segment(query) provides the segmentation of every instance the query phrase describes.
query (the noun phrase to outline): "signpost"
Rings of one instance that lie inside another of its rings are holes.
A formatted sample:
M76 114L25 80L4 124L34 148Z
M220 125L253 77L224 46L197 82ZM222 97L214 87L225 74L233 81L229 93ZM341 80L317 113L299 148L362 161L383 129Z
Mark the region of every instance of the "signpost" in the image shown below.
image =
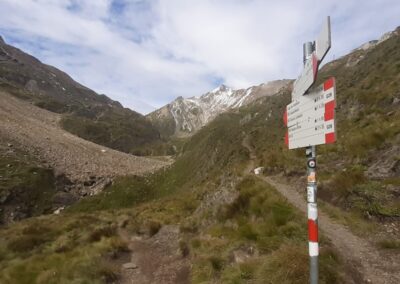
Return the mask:
M323 84L313 91L304 96L299 97L293 100L287 107L285 114L285 119L288 130L286 143L290 149L333 143L335 140L335 123L334 119L335 113L335 97L336 93L335 86L335 82L334 78L330 78Z
M321 62L331 47L331 37L330 18L328 16L316 41L312 43L310 42L305 43L303 47L304 55L304 68L298 79L294 82L292 94L292 101L286 108L284 115L284 121L288 129L286 134L285 141L289 149L303 148L306 147L307 167L307 199L310 269L310 284L318 284L318 257L319 253L318 234L317 188L316 177L316 145L328 144L336 141L335 113L336 101L336 83L334 78L330 78L321 85L311 90L316 80L319 66Z

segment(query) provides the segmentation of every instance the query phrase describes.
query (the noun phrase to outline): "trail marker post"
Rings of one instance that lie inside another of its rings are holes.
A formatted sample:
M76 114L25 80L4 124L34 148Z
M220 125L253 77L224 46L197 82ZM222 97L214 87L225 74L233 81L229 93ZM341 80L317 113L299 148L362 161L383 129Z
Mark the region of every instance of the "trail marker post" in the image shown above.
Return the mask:
M317 193L316 170L316 145L328 144L336 142L335 112L336 102L336 84L334 78L330 78L321 85L316 88L310 89L314 84L316 80L319 66L325 56L331 47L330 17L328 16L316 41L304 43L303 48L303 58L304 68L301 74L294 83L292 94L292 101L286 108L284 115L284 122L288 128L285 138L285 142L289 149L306 148L307 166L307 201L308 223L310 267L310 284L318 284L318 258L319 254L318 229Z

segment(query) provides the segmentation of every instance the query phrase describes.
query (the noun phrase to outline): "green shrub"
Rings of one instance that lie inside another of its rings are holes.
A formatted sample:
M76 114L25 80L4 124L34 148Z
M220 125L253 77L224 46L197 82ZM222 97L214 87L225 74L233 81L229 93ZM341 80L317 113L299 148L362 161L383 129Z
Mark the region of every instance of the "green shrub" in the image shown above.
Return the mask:
M400 240L396 239L385 239L387 240L382 240L378 242L379 247L383 248L384 249L396 249L396 250L400 249Z
M96 242L100 241L102 237L104 237L108 238L116 235L117 231L115 226L104 226L96 228L92 231L91 231L88 237L89 242Z
M39 247L49 241L45 236L41 235L37 236L38 235L21 235L23 236L16 237L9 241L8 244L8 249L9 249L15 252L20 253L28 252L34 249Z
M209 257L209 261L213 270L218 272L221 271L224 266L225 261L224 260L223 258L214 255L214 256Z

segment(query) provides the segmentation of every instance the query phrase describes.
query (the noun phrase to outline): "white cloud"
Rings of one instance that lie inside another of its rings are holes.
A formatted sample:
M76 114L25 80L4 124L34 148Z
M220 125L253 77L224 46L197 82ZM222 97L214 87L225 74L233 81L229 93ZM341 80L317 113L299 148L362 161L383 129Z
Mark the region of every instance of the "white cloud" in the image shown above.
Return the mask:
M223 82L234 87L245 87L274 79L296 77L301 69L302 42L314 39L318 32L320 24L327 15L332 15L333 47L327 59L342 55L366 41L377 37L384 32L396 28L400 9L400 2L395 0L373 1L327 1L307 0L303 1L223 0L218 1L206 0L160 0L156 1L126 0L113 1L109 0L0 0L0 32L13 43L35 55L45 62L56 66L70 74L77 80L100 93L104 93L139 112L145 113L151 110L150 105L160 107L179 95L188 96L199 95L215 87L216 82Z

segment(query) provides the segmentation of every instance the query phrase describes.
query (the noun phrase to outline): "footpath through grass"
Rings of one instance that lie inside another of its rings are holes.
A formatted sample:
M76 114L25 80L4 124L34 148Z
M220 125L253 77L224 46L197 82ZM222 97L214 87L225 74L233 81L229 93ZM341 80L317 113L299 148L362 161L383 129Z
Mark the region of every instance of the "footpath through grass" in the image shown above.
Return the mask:
M215 281L217 283L305 283L309 282L308 273L307 224L303 215L286 201L274 188L253 177L246 177L236 187L238 195L232 203L221 206L218 211L215 223L193 234L188 234L186 239L191 251L193 262L192 279L194 283L207 283ZM320 283L343 283L343 266L339 257L327 239L322 236L321 245L320 268Z

